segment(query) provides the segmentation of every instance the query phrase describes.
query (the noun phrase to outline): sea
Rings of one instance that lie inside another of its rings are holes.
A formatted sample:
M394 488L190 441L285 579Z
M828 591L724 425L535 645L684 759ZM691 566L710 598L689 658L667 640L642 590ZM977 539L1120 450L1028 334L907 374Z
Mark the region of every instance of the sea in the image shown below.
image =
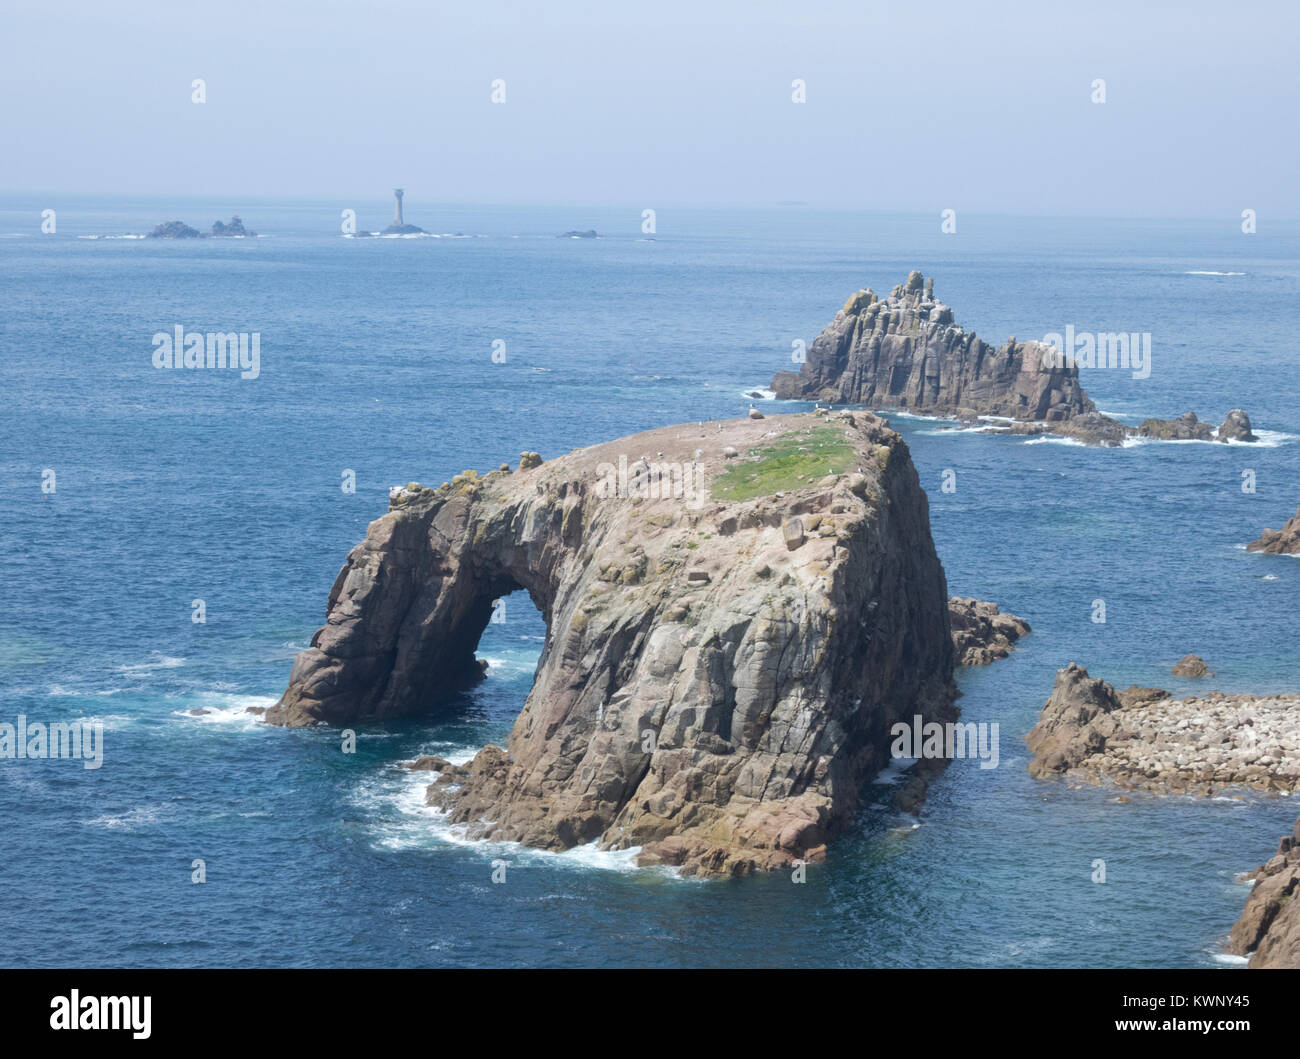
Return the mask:
M1223 943L1249 892L1237 876L1267 860L1300 811L1292 799L1252 793L1164 797L1029 777L1024 738L1068 661L1117 685L1154 685L1178 693L1300 691L1300 561L1243 550L1266 527L1279 528L1300 504L1300 224L1263 219L1249 235L1236 215L1198 220L960 216L952 233L934 216L806 207L656 208L652 226L638 206L420 204L408 193L405 219L431 234L396 238L349 238L344 210L366 231L387 225L392 201L206 200L8 195L0 212L0 721L102 723L102 762L0 759L0 965L24 967L1241 967ZM1231 407L1249 412L1258 444L1145 442L1113 450L953 429L943 421L894 414L930 498L932 530L952 594L994 601L1034 627L1008 660L958 673L964 719L1000 725L999 767L958 760L935 782L916 817L889 807L901 769L877 778L855 823L807 873L706 881L635 865L635 852L547 851L467 840L422 801L428 777L395 766L425 752L460 761L506 736L531 687L546 628L526 594L511 595L479 643L488 678L414 720L357 726L355 753L343 753L338 730L268 728L247 708L272 706L318 625L336 572L398 483L438 484L465 469L490 470L530 449L545 456L666 424L811 408L771 399L769 385L859 287L885 294L919 268L962 325L995 344L1065 331L1150 333L1151 373L1085 368L1082 381L1100 409L1131 423L1193 411L1216 426ZM258 372L157 369L154 336L176 329L257 334ZM203 230L237 213L257 238L153 241L138 236L176 218ZM1188 651L1203 655L1216 675L1195 683L1169 670Z

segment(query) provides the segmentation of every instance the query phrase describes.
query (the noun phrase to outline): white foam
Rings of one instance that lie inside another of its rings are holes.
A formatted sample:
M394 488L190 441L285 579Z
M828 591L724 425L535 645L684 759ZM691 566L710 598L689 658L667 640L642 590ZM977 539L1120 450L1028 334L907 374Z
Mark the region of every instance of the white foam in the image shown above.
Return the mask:
M154 661L132 665L124 665L117 667L116 672L123 673L146 671L161 669L179 668L187 664L183 658L166 656L157 651L153 653L158 656Z
M82 822L87 826L98 827L108 830L117 830L132 831L156 823L163 814L164 807L160 805L142 805L119 814L105 814Z
M449 823L447 812L424 804L430 773L405 771L395 778L390 769L380 776L363 782L354 797L368 815L387 818L373 820L372 827L378 847L394 851L427 850L448 845L474 850L485 858L502 859L508 856L515 865L533 863L587 870L613 871L621 873L644 872L677 878L675 869L664 867L641 868L635 862L641 846L618 850L601 850L593 843L561 852L539 850L514 842L469 838L467 825ZM474 751L465 751L465 761Z
M1185 275L1208 276L1219 276L1223 277L1230 276L1245 276L1246 272L1228 271L1198 270L1190 270L1183 273Z
M1237 967L1244 967L1248 965L1249 961L1249 957L1240 956L1228 953L1215 953L1212 957L1213 961L1220 964Z
M1088 448L1087 443L1075 438L1064 437L1053 435L1043 435L1027 438L1023 443L1027 445L1048 444L1054 444Z
M230 725L250 730L261 727L261 715L247 712L250 707L268 709L278 701L276 697L245 694L236 694L213 691L187 697L187 704L182 708L173 711L172 715L187 721L208 724ZM189 711L201 708L207 712L196 715Z
M754 387L740 392L741 396L753 400L775 400L776 396L774 391L761 387Z

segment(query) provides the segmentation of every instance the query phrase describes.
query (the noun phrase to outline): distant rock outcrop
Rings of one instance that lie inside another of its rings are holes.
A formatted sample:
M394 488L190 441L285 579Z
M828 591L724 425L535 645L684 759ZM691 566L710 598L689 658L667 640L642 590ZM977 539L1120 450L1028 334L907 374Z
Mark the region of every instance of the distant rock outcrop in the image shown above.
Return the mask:
M963 666L985 665L1009 655L1016 641L1031 631L1029 623L1013 615L1001 612L996 604L970 598L954 597L948 601L950 625L957 664Z
M641 847L640 862L677 865L686 873L740 874L824 857L826 841L853 817L864 783L891 761L891 725L918 715L942 722L956 718L946 584L930 535L927 502L903 439L869 411L673 426L573 452L555 460L525 459L517 471L466 472L438 489L402 488L349 556L330 593L327 622L294 663L288 688L266 719L280 725L341 724L436 710L447 681L473 672L475 647L499 596L526 588L545 617L547 633L533 688L504 749L488 745L467 765L441 771L428 797L471 835L558 850L596 841L602 848ZM707 495L667 489L670 482L709 483Z
M1217 693L1175 701L1165 690L1132 687L1120 693L1073 662L1058 672L1052 694L1026 741L1034 756L1028 767L1034 777L1065 775L1159 792L1210 794L1225 787L1246 787L1262 791L1289 792L1300 790L1300 695L1251 696Z
M147 234L146 238L200 238L204 234L177 220L158 224L152 231Z
M1266 863L1247 876L1254 884L1241 915L1230 932L1230 950L1238 955L1250 957L1248 966L1252 969L1300 969L1300 819L1296 820L1291 834L1282 837L1275 855Z
M255 237L258 233L246 229L239 215L233 215L228 224L218 220L214 222L211 233L212 237Z
M1300 554L1300 506L1295 514L1280 530L1266 528L1261 532L1261 537L1247 545L1247 551L1274 554Z

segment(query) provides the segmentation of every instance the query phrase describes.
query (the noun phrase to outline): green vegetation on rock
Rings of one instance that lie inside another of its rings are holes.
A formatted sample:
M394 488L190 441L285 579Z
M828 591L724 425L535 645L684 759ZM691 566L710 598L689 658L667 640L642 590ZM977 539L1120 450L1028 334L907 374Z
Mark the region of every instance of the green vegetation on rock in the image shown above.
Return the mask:
M753 459L732 466L714 482L711 493L714 499L741 501L797 488L809 479L818 480L830 474L841 474L848 470L854 461L854 451L844 434L844 428L838 425L824 424L784 435L771 444L754 450Z

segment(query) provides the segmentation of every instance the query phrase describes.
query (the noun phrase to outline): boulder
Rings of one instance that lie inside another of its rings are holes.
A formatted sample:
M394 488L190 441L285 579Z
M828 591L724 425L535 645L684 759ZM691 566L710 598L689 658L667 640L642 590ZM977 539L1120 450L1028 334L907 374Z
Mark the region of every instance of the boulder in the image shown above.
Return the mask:
M1244 442L1255 442L1259 439L1253 434L1251 421L1247 413L1240 409L1233 409L1228 414L1217 433L1217 439L1225 443L1234 440Z
M1208 668L1204 660L1194 654L1187 654L1171 668L1172 675L1191 678L1201 678L1214 675Z

